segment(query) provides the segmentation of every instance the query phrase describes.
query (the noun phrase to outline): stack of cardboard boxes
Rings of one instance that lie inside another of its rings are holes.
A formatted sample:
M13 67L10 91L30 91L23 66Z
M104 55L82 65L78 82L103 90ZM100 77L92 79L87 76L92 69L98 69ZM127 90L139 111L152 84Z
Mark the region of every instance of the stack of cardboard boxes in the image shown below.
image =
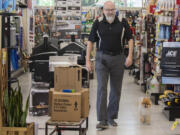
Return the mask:
M85 118L88 117L89 111L89 89L87 88L82 88L82 71L81 67L57 67L55 68L54 77L54 89L50 89L49 96L49 111L51 118L51 120L58 121L62 121L77 122L81 120L81 118ZM67 93L62 91L66 89L71 90L75 90L75 92Z

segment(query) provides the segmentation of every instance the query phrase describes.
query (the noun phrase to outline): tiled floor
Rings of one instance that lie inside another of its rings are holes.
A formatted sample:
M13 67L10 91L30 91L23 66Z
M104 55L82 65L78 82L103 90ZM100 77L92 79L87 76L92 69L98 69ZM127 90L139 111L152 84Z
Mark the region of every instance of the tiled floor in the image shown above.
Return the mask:
M97 84L95 79L91 82L90 95L90 103L91 107L89 117L89 128L87 134L88 135L175 135L180 134L180 126L179 126L173 131L170 130L171 127L173 122L169 122L166 117L162 114L162 109L160 105L158 106L153 105L152 108L152 115L151 124L149 125L144 125L139 122L139 118L138 103L139 98L145 96L145 94L141 91L140 86L134 83L133 78L133 77L128 75L128 71L126 71L124 77L122 93L121 100L120 104L119 117L117 121L118 123L118 127L114 128L115 127L111 127L108 129L101 131L96 130L96 126L97 122L96 117L96 88ZM20 82L25 98L30 93L31 81L31 74L27 73L20 77ZM38 123L39 125L38 135L44 135L45 133L44 129L45 127L45 122L49 119L48 116L44 116L38 117L28 116L27 121L33 121ZM62 132L63 135L78 135L78 132ZM53 128L49 129L52 130Z

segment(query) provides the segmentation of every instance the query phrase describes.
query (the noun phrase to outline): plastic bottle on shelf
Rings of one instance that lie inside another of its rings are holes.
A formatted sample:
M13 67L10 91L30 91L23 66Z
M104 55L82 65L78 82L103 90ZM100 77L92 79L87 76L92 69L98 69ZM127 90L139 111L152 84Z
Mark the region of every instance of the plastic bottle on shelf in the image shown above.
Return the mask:
M156 10L155 8L156 12L158 12L160 11L160 0L157 1Z
M154 75L150 83L150 93L159 93L159 83L156 76Z
M174 10L176 3L176 1L175 0L171 0L171 5L170 10Z
M159 7L161 11L162 9L162 0L159 0Z
M169 10L170 4L170 0L169 1L165 0L165 10Z
M156 70L157 74L160 74L161 71L160 66L160 61L158 61L156 65Z
M162 9L160 10L165 10L165 2L166 1L162 0Z
M16 12L16 0L13 0L13 3L12 12Z
M174 0L170 0L169 3L169 10L173 10L173 4Z
M159 32L159 39L164 39L164 28L161 24Z
M157 41L155 45L155 54L157 54L158 56L159 52L159 47L161 43L162 42Z
M169 40L170 34L170 30L169 26L166 26L166 31L165 36L167 40Z

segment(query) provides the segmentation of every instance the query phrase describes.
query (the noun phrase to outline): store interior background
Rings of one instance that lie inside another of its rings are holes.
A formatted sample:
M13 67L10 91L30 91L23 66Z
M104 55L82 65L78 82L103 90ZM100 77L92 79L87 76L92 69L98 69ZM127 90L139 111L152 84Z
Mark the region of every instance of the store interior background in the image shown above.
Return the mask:
M89 127L87 131L88 135L112 134L117 135L121 134L126 135L171 135L180 134L180 129L177 123L180 122L180 72L178 67L180 67L179 58L175 56L172 60L175 64L170 64L164 63L167 61L166 56L162 51L169 51L167 47L162 47L165 45L172 46L173 50L177 50L178 56L180 56L180 1L178 0L147 0L112 0L115 4L120 16L126 18L132 29L134 38L134 43L133 66L125 71L119 112L118 127L112 127L103 131L96 130L96 93L97 85L95 71L90 75L89 88L90 105L89 116ZM0 27L1 31L0 36L0 86L0 103L3 103L3 97L4 91L10 87L16 88L19 82L22 89L23 97L23 106L25 107L27 97L30 96L27 119L26 123L35 122L36 132L39 135L45 135L45 123L51 118L48 115L48 97L49 87L54 86L54 80L51 73L46 70L54 70L50 65L49 59L43 53L43 48L37 47L47 45L50 49L56 52L49 55L73 56L77 55L80 56L79 63L85 68L85 54L88 37L94 20L100 15L100 9L106 0L84 0L68 1L72 4L74 2L78 2L81 4L75 8L76 12L68 12L73 15L61 15L65 9L54 0L18 0L17 12L8 13L0 12ZM151 110L151 120L150 125L141 123L139 109L140 99L147 96L151 98L153 104ZM39 93L39 104L44 105L44 110L38 109L33 104L33 96ZM75 135L80 133L69 131L62 131L62 134ZM95 46L92 53L92 60L94 65L96 49ZM3 126L2 119L0 116L0 130ZM49 128L49 132L55 129L53 126ZM40 101L44 97L40 94L44 94L46 100ZM0 113L2 113L3 107L0 105ZM85 78L84 85L86 88L87 83ZM177 124L174 128L172 131L173 124ZM168 54L174 56L173 52ZM126 52L129 46L126 45ZM166 94L165 90L170 90ZM41 59L39 62L37 58ZM40 65L42 61L43 65Z

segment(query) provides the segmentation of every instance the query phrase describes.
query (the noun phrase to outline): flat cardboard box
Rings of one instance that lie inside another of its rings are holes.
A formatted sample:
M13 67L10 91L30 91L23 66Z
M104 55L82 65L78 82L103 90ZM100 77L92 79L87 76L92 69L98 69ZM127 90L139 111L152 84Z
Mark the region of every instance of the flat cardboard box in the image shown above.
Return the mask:
M64 89L75 89L76 92L81 91L82 83L82 71L81 67L55 67L54 78L54 83L55 91L60 91Z
M79 122L81 117L81 94L80 92L74 93L64 93L55 91L53 92L52 101L52 105L51 120L58 121L77 122Z
M81 92L81 117L83 118L87 118L89 114L89 89L87 88L83 88Z

